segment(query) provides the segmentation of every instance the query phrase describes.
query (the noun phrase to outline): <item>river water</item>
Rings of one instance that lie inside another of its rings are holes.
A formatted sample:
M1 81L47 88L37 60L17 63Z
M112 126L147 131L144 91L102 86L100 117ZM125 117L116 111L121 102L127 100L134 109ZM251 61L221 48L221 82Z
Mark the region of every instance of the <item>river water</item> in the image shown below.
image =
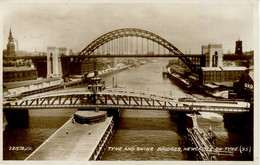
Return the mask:
M103 155L102 160L176 160L185 160L190 159L186 154L180 151L179 141L185 140L183 135L178 132L177 124L170 116L169 112L165 111L157 111L123 110L121 116L119 124L116 129L107 149ZM28 128L14 128L7 126L3 133L3 156L4 160L23 160L39 146L60 127L65 123L76 110L58 109L60 110L30 110L29 113L30 116ZM126 70L105 78L106 86L112 86L113 76L118 86L133 89L146 90L168 94L178 97L185 97L191 95L184 91L168 79L162 76L163 67L169 62L165 60L139 66L139 67ZM215 113L202 113L197 119L199 127L203 128L207 130L211 126L213 131L216 133L220 140L217 141L217 146L224 147L235 147L248 146L250 137L244 137L239 134L228 132L224 126L223 115ZM252 154L243 155L243 153L238 156L226 159L237 160L246 160L251 159ZM18 146L26 147L30 150L25 151L20 149L14 151L12 147L20 147ZM205 97L201 95L196 94L196 96Z

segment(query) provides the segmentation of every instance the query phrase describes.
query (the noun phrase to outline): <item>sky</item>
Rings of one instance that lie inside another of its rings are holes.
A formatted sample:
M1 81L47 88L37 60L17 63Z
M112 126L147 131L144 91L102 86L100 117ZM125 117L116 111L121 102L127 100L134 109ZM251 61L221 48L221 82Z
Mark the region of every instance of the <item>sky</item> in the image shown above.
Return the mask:
M184 53L190 50L191 53L201 53L201 46L211 43L222 43L224 53L228 51L234 52L235 46L235 41L239 39L243 41L243 51L255 50L257 47L256 38L257 34L256 30L258 22L256 6L254 0L198 1L185 0L183 1L165 1L158 3L147 1L131 3L128 1L115 1L107 3L103 2L96 3L84 2L76 3L72 1L61 1L54 3L39 1L37 3L27 2L20 3L16 1L8 1L3 4L3 19L2 23L3 27L3 48L5 49L8 41L9 31L11 26L13 37L19 42L19 50L34 51L47 51L47 46L66 47L74 52L80 51L97 38L106 33L117 29L126 28L140 28L154 33L167 40Z

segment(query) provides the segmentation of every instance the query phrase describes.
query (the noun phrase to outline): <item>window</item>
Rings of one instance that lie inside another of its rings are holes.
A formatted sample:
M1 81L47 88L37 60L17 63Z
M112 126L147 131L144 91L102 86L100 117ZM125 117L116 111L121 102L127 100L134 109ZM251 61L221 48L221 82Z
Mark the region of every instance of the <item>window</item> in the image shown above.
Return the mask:
M216 50L215 53L212 57L212 67L217 67L218 63L218 53Z
M50 64L51 68L51 74L53 74L53 55L54 54L50 53L50 62L51 66Z

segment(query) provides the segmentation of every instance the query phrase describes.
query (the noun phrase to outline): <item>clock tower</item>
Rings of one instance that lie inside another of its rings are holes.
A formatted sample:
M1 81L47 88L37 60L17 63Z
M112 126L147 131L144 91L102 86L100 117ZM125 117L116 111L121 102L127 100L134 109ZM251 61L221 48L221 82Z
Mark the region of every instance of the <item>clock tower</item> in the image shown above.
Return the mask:
M238 55L243 55L242 46L242 41L238 40L239 41L236 41L235 53Z

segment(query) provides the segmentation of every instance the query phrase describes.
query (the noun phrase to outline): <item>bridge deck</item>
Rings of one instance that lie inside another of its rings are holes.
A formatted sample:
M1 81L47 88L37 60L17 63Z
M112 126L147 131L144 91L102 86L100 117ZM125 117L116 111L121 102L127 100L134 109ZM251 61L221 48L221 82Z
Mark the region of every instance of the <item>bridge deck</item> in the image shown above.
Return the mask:
M72 124L71 119L68 121L58 130L50 137L38 148L25 160L59 160L66 161L64 160L75 161L88 161L91 157L101 139L109 125L111 123L112 117L107 117L104 122L98 123L92 125L73 123ZM68 134L65 133L68 131ZM91 133L89 136L89 132Z
M211 112L234 113L238 113L249 112L250 108L250 104L248 102L240 101L226 101L222 102L215 100L200 100L186 101L180 100L176 97L163 94L156 93L149 91L144 91L127 89L123 88L115 89L108 89L97 93L99 94L95 95L91 92L87 91L86 88L77 88L68 90L56 91L48 93L40 94L29 97L26 97L16 101L9 103L3 105L4 110L21 109L27 109L50 108L67 108L100 109L138 109L155 110L180 111L185 112L198 111ZM94 104L93 100L96 100Z

